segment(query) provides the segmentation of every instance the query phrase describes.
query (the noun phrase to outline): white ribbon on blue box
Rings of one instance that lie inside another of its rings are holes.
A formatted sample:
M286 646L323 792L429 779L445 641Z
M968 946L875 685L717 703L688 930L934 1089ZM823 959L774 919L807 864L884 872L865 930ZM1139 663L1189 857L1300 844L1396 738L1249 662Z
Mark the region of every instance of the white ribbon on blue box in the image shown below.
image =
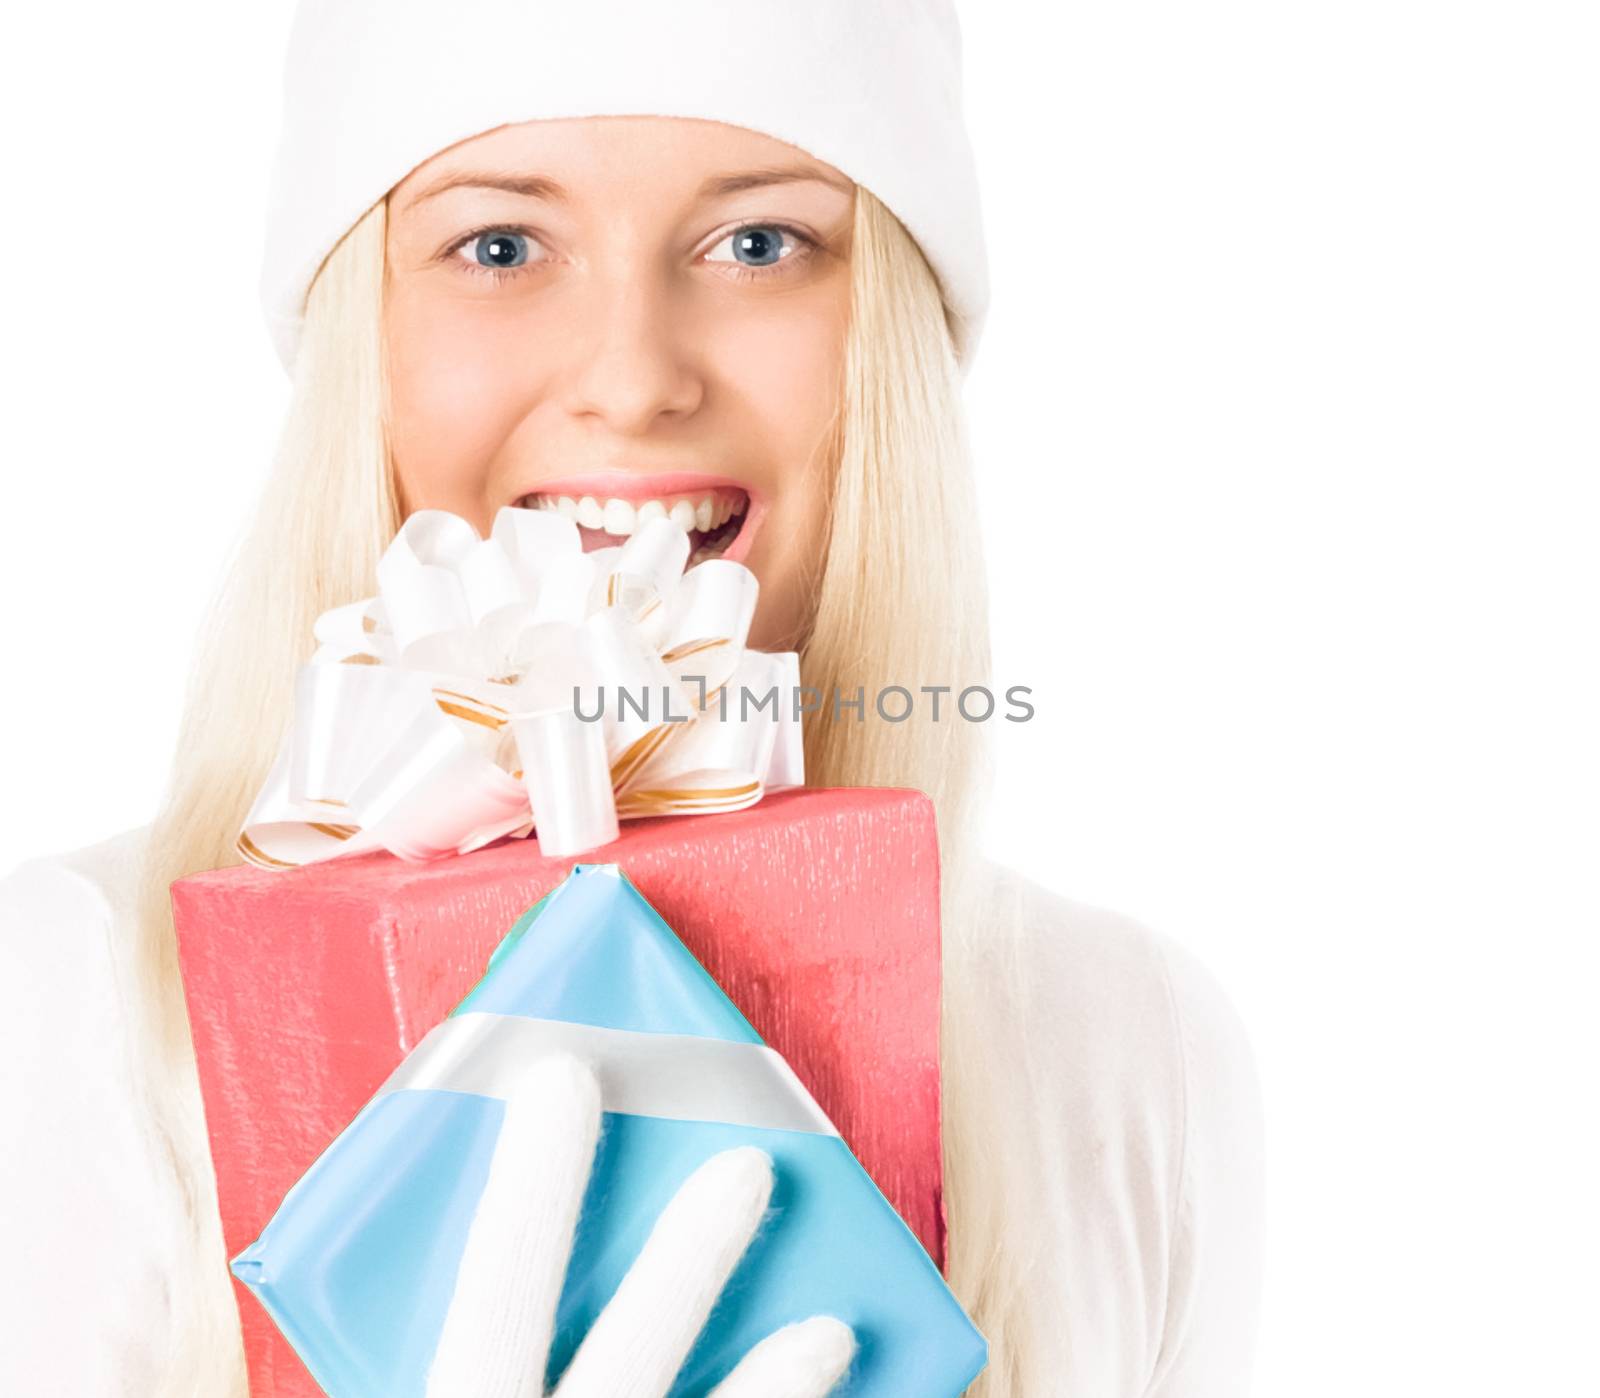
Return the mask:
M669 1398L699 1398L722 1379L748 1349L782 1325L825 1312L852 1326L861 1348L838 1398L954 1398L986 1365L987 1348L925 1250L843 1142L811 1095L615 864L576 864L567 879L517 921L464 1001L426 1036L288 1194L261 1236L232 1263L322 1386L338 1398L421 1398L517 1064L559 1048L584 1056L599 1073L605 1116L551 1346L548 1378L557 1379L641 1248L654 1221L683 1180L708 1157L736 1145L759 1144L775 1162L774 1217L757 1234L687 1359Z

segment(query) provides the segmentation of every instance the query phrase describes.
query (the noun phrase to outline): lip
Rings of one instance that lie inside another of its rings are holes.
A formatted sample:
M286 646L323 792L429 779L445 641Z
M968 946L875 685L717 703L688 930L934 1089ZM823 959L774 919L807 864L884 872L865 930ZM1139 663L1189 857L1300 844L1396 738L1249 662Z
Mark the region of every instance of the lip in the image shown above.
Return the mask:
M562 495L578 498L588 494L599 500L614 498L636 504L649 499L676 494L688 494L720 488L740 490L748 497L745 520L734 540L719 557L735 562L743 562L748 555L767 509L767 503L760 493L735 477L710 473L685 471L654 473L610 471L561 475L537 480L521 488L513 498L518 501L532 494Z

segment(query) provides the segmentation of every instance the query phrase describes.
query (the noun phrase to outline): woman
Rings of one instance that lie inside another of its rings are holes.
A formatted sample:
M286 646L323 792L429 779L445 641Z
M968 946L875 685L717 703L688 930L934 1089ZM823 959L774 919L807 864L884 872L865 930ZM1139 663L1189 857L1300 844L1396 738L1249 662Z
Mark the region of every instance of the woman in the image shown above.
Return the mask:
M22 1124L3 1194L14 1257L0 1389L29 1393L230 1394L242 1391L240 1350L167 905L173 878L238 861L232 842L273 755L318 612L371 593L376 559L411 510L447 507L484 528L502 504L571 510L595 543L689 499L697 548L744 559L762 583L753 646L799 648L804 679L826 693L986 682L987 629L958 387L982 326L985 263L969 152L960 124L959 36L947 3L814 3L767 27L724 0L563 8L522 3L472 25L411 0L328 0L302 10L289 53L288 121L268 242L267 298L295 386L278 462L198 656L168 795L151 828L18 870L2 891L8 1118ZM945 963L943 1097L950 1284L990 1343L990 1363L974 1394L1187 1395L1245 1392L1257 1285L1259 1121L1250 1054L1230 1009L1205 974L1166 941L1118 917L1064 901L978 857L983 725L929 719L925 707L903 724L811 714L805 756L813 785L915 785L936 801L944 863Z

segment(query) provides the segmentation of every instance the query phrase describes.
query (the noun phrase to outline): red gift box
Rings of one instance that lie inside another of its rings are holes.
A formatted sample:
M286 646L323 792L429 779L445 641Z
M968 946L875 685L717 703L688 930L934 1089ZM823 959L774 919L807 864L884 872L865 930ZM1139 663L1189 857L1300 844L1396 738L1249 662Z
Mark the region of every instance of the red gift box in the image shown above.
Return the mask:
M944 1253L938 1062L940 982L938 853L932 803L920 792L885 788L781 791L740 812L707 817L663 817L625 822L619 840L578 858L544 859L532 840L509 840L468 855L417 865L380 853L340 858L278 873L238 866L178 880L172 887L174 917L229 1257L253 1242L292 1186L410 1050L482 978L489 955L517 918L581 862L616 862L772 1047L784 1056L884 1194L941 1267ZM253 1394L312 1398L321 1392L254 1299L240 1304Z

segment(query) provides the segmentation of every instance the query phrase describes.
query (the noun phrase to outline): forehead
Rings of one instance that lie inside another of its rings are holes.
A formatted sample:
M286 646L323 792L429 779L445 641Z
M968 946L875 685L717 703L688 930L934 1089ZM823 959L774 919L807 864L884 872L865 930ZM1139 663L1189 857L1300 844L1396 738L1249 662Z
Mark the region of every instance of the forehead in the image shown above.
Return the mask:
M854 184L836 168L775 137L743 127L695 118L632 115L547 119L500 127L449 147L415 168L391 193L400 208L462 175L480 173L525 177L554 186L556 200L578 202L624 192L635 198L647 190L667 197L731 192L745 176L749 183L820 181L848 194Z

